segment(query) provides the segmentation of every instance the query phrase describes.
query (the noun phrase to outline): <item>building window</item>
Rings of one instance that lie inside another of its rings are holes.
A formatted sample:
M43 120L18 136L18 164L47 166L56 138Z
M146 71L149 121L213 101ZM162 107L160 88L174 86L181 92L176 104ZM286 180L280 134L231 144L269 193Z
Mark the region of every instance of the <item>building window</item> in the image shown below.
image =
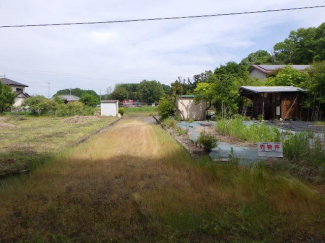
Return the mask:
M16 88L16 91L19 92L23 92L23 88Z

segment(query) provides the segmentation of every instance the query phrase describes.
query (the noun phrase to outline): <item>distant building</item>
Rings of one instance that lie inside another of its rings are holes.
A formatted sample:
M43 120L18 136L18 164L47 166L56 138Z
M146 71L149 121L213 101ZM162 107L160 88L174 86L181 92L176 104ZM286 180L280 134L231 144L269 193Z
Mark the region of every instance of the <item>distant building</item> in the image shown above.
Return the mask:
M254 78L257 78L261 80L265 80L267 78L267 74L271 73L277 70L282 69L288 66L289 65L251 65L249 69L250 76ZM292 68L300 71L304 71L309 68L310 68L310 65L290 65Z
M15 99L14 107L18 107L22 105L22 104L26 98L31 97L26 93L25 92L25 88L29 86L26 85L6 78L1 78L1 80L0 80L2 83L7 85L11 87L13 92L14 92L16 96Z
M80 98L76 96L72 95L60 95L57 97L65 102L63 103L67 103L66 104L70 102L75 102L80 100Z
M177 111L177 115L180 116L182 120L191 120L189 119L196 120L205 120L206 116L206 102L202 100L203 101L199 101L196 105L194 98L195 100L195 95L181 95L177 97L176 101Z
M247 97L251 100L253 104L248 113L247 111L247 107L243 108L243 115L249 115L257 119L261 114L265 120L278 119L301 119L303 115L301 107L301 99L303 95L304 90L300 88L291 86L242 86L239 90L241 96Z

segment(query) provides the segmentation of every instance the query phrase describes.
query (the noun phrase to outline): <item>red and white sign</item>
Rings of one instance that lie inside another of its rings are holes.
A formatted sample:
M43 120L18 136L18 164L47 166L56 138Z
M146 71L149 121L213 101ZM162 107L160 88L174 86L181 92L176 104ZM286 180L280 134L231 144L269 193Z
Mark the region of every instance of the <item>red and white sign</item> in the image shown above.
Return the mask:
M265 157L283 157L283 147L281 142L259 142L258 145L258 156Z

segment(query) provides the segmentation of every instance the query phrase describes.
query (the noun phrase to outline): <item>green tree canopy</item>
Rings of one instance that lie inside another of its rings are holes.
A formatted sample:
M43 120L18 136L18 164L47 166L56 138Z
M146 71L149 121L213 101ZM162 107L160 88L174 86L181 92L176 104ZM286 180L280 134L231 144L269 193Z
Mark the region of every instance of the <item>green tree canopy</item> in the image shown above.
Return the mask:
M111 95L112 99L113 99L117 100L122 101L128 98L128 92L125 88L121 86L116 86L114 90Z
M272 56L267 51L263 50L259 50L255 52L250 54L239 63L242 65L246 65L248 66L253 65L268 64L272 64Z
M3 84L2 83L0 79L0 113L2 113L5 111L10 109L14 103L15 99L15 95L13 91L12 92L12 88L7 85Z
M265 85L272 86L293 86L300 87L308 80L309 76L307 72L302 72L293 68L289 66L287 66L279 71L277 75L273 78L271 77L266 80L265 81Z
M94 107L99 104L99 98L97 96L90 94L83 94L81 98L80 99L80 103L81 101L84 105Z
M140 100L148 104L150 104L156 102L160 101L159 100L162 96L164 92L163 86L158 82L154 80L152 81L143 80L139 85L138 88L139 97L142 99Z
M75 89L71 89L71 95L74 95L78 97L82 97L82 95L87 94L89 94L99 97L97 93L93 90L85 90L78 88L73 88ZM61 90L57 91L57 93L53 96L64 95L69 95L70 93L70 89L65 89Z
M218 68L215 69L214 74L219 77L221 77L225 75L227 76L231 76L237 78L248 78L249 76L249 74L247 66L242 64L238 64L235 62L229 62L225 64L227 65L222 65Z
M275 57L276 63L281 64L310 64L316 61L321 61L325 60L325 38L324 40L325 32L325 22L315 29L314 27L308 28L300 28L296 31L291 31L288 37L284 41L277 43L274 47Z

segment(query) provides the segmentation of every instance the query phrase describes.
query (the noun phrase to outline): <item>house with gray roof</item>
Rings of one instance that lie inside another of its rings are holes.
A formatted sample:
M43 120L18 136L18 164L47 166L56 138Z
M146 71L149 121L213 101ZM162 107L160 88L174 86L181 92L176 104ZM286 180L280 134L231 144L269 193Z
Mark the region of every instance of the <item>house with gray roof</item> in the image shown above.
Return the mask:
M267 77L267 75L280 69L282 69L288 66L289 65L251 65L249 69L250 76L254 78L257 78L261 80L265 80ZM310 65L290 65L292 68L300 71L304 71L310 68Z
M66 103L78 101L80 100L80 98L76 96L72 95L60 95L57 97L65 102L63 103Z
M29 87L28 86L24 84L12 80L7 78L1 78L0 80L2 83L7 85L11 87L13 92L16 94L15 102L13 106L16 107L17 107L21 106L25 99L29 97L29 95L25 92L25 88Z

